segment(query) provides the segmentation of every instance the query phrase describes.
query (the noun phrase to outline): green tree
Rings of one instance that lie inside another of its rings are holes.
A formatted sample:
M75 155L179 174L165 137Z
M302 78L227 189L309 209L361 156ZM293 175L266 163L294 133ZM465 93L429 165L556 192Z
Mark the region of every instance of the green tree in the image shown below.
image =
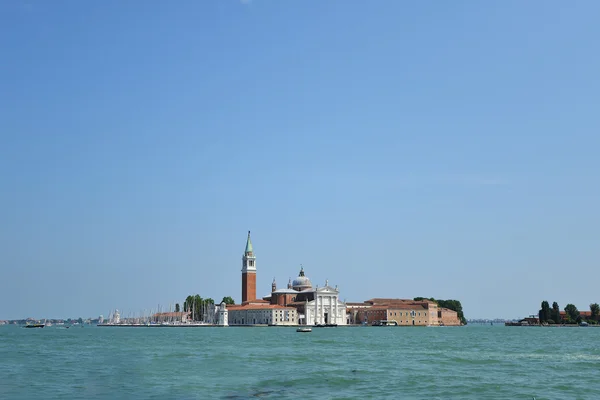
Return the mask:
M228 305L234 305L235 303L231 296L226 296L225 298L224 296L221 302L222 303L224 303Z
M191 296L187 296L185 301L184 302L184 312L190 312L192 308L193 300L193 296L189 295Z
M83 324L83 320L80 316L77 321L79 324Z
M193 311L194 313L193 320L197 321L201 321L202 319L203 313L202 311L203 301L202 297L198 294L196 294L193 298Z
M205 315L209 308L209 305L214 304L214 300L211 298L204 299L198 294L192 295L186 297L184 304L184 312L190 312L192 320L197 321L201 321L205 319Z
M419 297L415 297L414 300L417 301L429 300L432 301L437 302L433 297L431 298Z
M187 296L184 305L184 312L188 312L191 313L191 319L194 321L198 321L202 320L201 315L202 317L202 304L203 300L200 295L196 294L197 295L191 295Z
M561 322L560 311L559 306L557 302L553 302L552 309L550 312L550 317L556 324L560 324Z
M180 312L180 307L179 303L176 303L175 306L175 312Z
M539 312L539 317L540 323L544 323L548 321L551 317L550 307L548 301L543 301L541 304L541 308Z
M567 305L564 310L567 317L567 321L570 323L578 322L578 318L580 321L580 314L576 306L572 304L567 304Z
M600 307L598 303L592 303L594 304L590 304L591 318L593 320L597 320L599 315L600 315Z

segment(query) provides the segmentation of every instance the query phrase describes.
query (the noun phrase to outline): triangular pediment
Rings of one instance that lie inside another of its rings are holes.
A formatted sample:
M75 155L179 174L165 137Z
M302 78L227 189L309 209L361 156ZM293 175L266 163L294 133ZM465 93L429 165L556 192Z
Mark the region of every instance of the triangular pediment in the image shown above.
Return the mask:
M324 287L320 287L315 290L320 293L329 293L336 294L340 292L334 288L330 286L326 286Z

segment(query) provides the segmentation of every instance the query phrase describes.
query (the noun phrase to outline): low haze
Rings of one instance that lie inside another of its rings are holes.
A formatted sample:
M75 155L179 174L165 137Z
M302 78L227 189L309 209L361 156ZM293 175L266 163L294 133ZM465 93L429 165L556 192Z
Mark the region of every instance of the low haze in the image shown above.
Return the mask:
M240 301L241 259L249 229L257 258L257 295L269 294L273 276L281 286L298 274L301 263L313 283L339 285L341 301L363 301L373 297L430 297L461 300L466 318L518 318L537 311L542 300L572 303L584 310L600 299L597 280L600 233L600 50L600 2L544 2L260 1L0 1L0 319L94 317L116 308L132 313L181 302L190 294Z

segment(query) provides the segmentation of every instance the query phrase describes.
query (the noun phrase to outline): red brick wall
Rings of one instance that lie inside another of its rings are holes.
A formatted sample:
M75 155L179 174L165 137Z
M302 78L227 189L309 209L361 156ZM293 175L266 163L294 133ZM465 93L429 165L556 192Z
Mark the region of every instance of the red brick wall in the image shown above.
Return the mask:
M387 310L384 309L382 310L363 309L358 311L357 316L358 320L357 323L361 323L366 320L367 324L371 324L375 321L381 320L385 320L387 317Z
M242 302L256 299L256 273L242 273Z

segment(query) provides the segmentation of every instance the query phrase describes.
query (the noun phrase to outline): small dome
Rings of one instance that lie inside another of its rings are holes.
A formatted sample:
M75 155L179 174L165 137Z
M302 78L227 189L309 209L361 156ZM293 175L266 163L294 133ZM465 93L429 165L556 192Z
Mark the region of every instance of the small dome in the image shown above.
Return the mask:
M309 278L304 275L304 271L302 266L298 277L294 279L292 283L292 287L294 290L301 291L307 289L311 289L312 285Z

